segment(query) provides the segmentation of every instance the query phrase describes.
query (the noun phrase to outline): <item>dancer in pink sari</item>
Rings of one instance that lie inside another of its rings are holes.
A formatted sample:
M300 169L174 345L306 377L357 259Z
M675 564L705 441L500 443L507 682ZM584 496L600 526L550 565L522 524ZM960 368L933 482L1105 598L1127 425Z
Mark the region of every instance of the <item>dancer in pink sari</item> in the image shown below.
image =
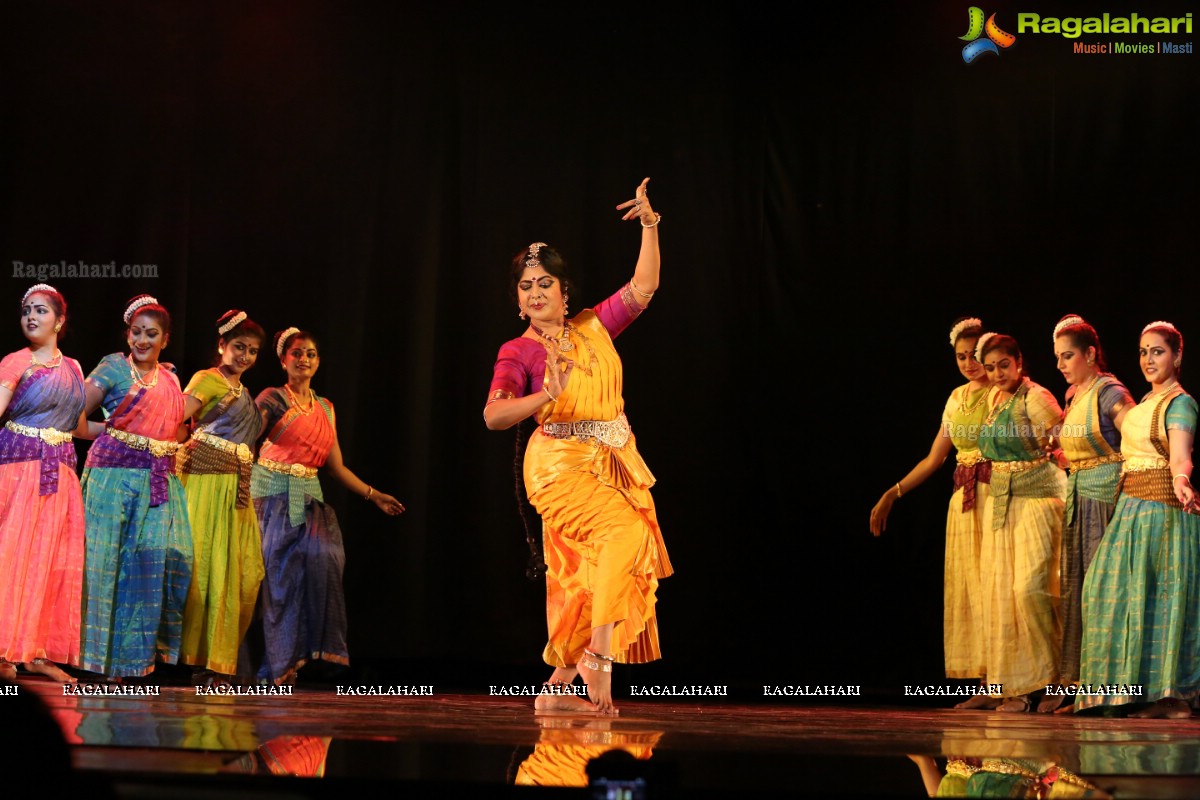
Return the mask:
M84 556L84 517L72 433L82 422L84 383L79 363L58 351L58 340L66 320L66 303L61 294L46 284L31 286L21 301L21 327L30 345L0 360L0 531L0 679L14 680L17 663L62 682L76 682L53 662L78 666L80 654L80 601Z

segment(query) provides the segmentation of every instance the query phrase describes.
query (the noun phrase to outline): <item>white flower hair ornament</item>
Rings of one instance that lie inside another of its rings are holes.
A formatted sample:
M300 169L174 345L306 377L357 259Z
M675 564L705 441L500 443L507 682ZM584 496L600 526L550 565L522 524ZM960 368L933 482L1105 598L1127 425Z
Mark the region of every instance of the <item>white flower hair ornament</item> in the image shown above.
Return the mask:
M149 295L143 295L134 299L127 308L124 313L123 317L125 324L130 324L135 313L141 308L148 305L157 305L159 300Z
M40 292L52 292L56 294L61 294L53 286L43 283L32 285L24 294L21 301L22 305L32 294Z
M949 336L951 347L955 347L959 337L964 330L975 327L982 327L982 323L980 319L971 317L960 321L951 328Z
M1055 326L1053 332L1052 340L1057 338L1061 331L1066 327L1079 324L1086 324L1086 321L1081 317L1077 315L1069 315L1060 320Z
M245 311L240 311L224 324L218 327L218 331L221 336L223 336L227 334L247 319L247 315Z
M289 338L298 333L300 333L300 329L295 327L289 327L281 333L276 344L277 355L282 361L285 345Z
M975 354L976 361L982 363L984 348L989 340L993 337L997 335L995 332L985 332L978 338Z
M1178 334L1180 333L1176 327L1171 322L1161 320L1155 321L1148 324L1143 328L1142 333L1143 334L1154 328L1166 328Z

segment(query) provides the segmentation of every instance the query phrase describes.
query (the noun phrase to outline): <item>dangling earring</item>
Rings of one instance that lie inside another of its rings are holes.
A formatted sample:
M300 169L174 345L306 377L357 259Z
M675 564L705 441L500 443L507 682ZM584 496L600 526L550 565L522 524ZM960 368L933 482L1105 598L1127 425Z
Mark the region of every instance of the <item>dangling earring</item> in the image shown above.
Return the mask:
M61 330L62 325L59 322L54 328L54 332L57 333Z
M525 312L523 306L519 306L519 312L518 317L523 320L526 318Z
M563 312L564 320L568 315L568 303L569 297L565 295L563 297Z
M223 355L224 353L224 349L220 347L218 351L219 355Z

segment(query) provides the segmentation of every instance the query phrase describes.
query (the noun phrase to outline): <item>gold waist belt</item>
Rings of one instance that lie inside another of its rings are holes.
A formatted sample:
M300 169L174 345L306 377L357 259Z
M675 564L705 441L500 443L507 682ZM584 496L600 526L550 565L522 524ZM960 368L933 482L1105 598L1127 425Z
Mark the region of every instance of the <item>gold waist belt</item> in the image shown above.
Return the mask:
M1106 464L1121 462L1125 460L1121 453L1117 452L1111 454L1085 459L1075 462L1071 462L1069 469L1069 473L1075 473L1081 470L1089 469Z
M1125 459L1122 469L1122 474L1134 472L1140 472L1152 470L1170 470L1170 464L1167 459L1160 457L1156 457L1136 456Z
M248 445L244 443L235 443L197 429L193 434L192 438L211 447L236 456L240 463L251 463L253 459L253 454Z
M975 451L969 451L965 452L959 451L956 456L956 460L958 464L966 466L973 466L977 463L988 460L977 450Z
M543 433L554 438L562 439L574 436L583 441L594 439L606 445L617 448L623 447L631 436L631 430L625 415L621 414L617 419L609 421L587 420L543 424L542 429Z
M1172 484L1171 472L1169 468L1161 469L1145 469L1124 473L1121 477L1118 487L1120 493L1139 499L1157 502L1176 508L1182 508L1175 494Z
M992 466L993 472L1000 473L1014 473L1026 471L1034 468L1048 461L1048 457L1042 457L1028 461L993 461Z
M306 466L301 464L290 464L274 461L260 457L257 463L261 466L270 471L299 478L313 478L317 476L319 468Z
M133 434L108 426L106 433L132 449L147 450L155 457L173 456L179 448L179 442L156 440L147 437Z
M39 439L49 445L57 445L72 441L73 437L72 433L52 428L38 428L21 425L10 420L5 422L5 427L13 432L23 436Z

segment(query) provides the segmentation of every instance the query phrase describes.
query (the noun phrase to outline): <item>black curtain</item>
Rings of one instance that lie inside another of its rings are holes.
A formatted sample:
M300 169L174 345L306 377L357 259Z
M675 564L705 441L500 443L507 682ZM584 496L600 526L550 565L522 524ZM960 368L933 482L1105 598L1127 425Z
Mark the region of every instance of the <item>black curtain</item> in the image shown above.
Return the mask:
M963 63L966 4L841 4L837 8L701 2L630 4L279 2L222 5L188 0L169 3L8 2L0 13L0 246L12 316L37 264L154 265L152 278L53 278L70 303L71 333L61 346L89 371L104 354L122 348L120 314L130 295L153 292L175 315L169 349L183 382L210 362L220 313L242 307L271 332L294 324L318 335L323 363L313 385L336 405L341 448L352 470L411 509L395 520L326 483L345 530L351 657L376 662L515 666L540 680L544 590L523 578L526 551L512 486L513 432L487 432L480 416L498 346L523 330L505 285L508 260L532 240L550 241L569 258L582 284L572 308L599 302L631 275L641 231L614 211L644 176L662 221L663 285L650 310L616 342L625 362L627 413L656 477L655 502L677 573L658 592L665 662L639 674L728 684L837 683L881 687L941 680L942 552L951 467L898 504L885 537L872 539L866 521L873 502L929 449L946 396L959 381L945 337L954 318L970 313L1021 341L1034 378L1062 397L1049 334L1063 313L1080 312L1098 327L1115 372L1140 396L1136 334L1154 318L1196 331L1192 230L1197 221L1197 69L1194 55L1081 55L1060 35L1017 33L1016 9L984 9L1018 38L1013 47ZM254 392L283 381L276 360L266 352L245 379ZM1157 2L1139 15L1182 17L1187 3ZM1191 41L1183 35L1087 36L1084 40ZM1039 5L1041 15L1097 15ZM412 672L415 681L436 682L433 666ZM24 346L14 323L4 353Z

